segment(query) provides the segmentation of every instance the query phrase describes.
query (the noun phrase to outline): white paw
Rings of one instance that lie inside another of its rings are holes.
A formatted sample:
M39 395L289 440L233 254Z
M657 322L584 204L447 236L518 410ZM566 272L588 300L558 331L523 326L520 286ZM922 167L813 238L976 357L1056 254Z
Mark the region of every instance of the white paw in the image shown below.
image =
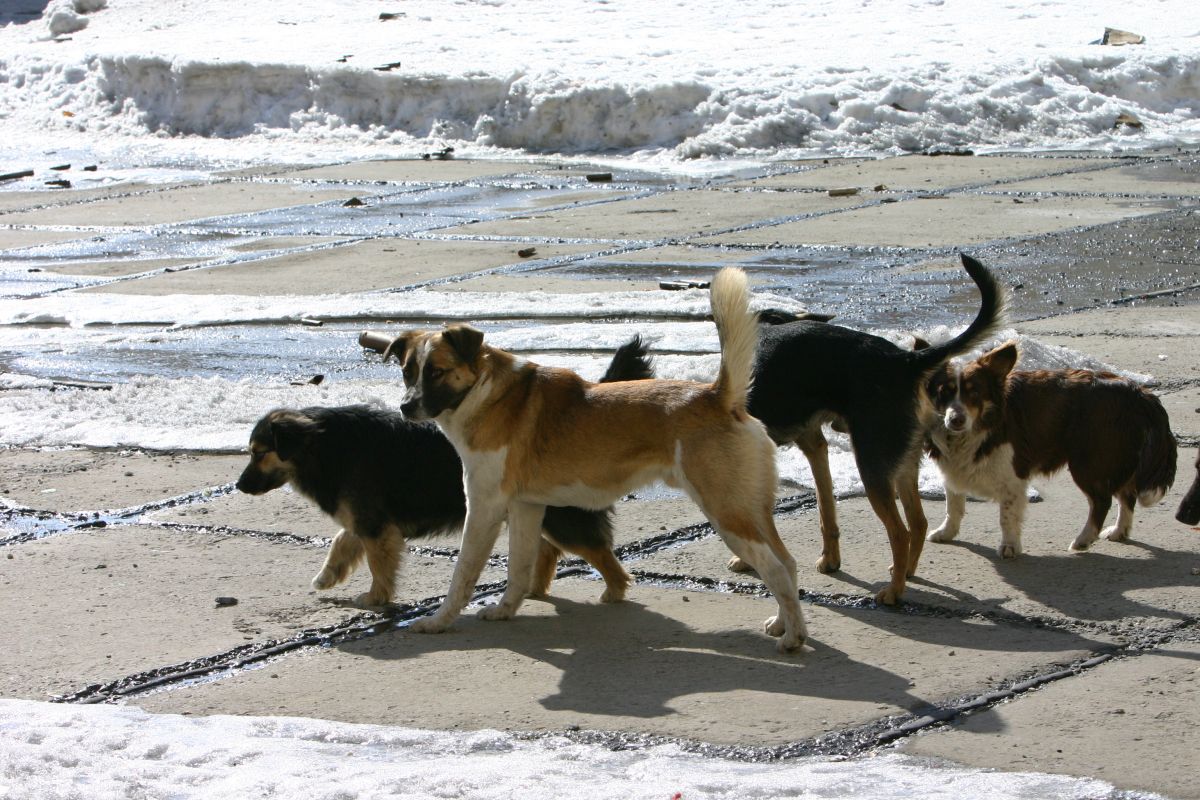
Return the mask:
M1096 537L1088 537L1080 534L1069 546L1069 551L1078 553L1087 551L1094 542Z
M958 534L958 529L945 522L943 524L929 533L926 537L927 541L941 543L948 542L954 540Z
M478 619L489 621L506 620L513 618L515 610L502 604L487 606L480 609L477 614Z
M785 623L781 615L768 618L764 623L764 629L767 634L773 637L780 637L785 633L786 629Z
M415 633L428 634L436 634L445 632L450 626L452 620L435 613L435 614L415 620L408 626L408 630Z
M739 573L749 572L753 569L748 562L737 556L733 556L727 564L728 571Z
M1000 558L1004 560L1014 559L1022 552L1019 543L1002 542L998 548L998 554Z
M1103 530L1100 535L1106 540L1116 542L1123 542L1128 540L1130 531L1128 529L1122 530L1116 524Z
M312 578L311 584L314 589L319 590L326 590L335 586L336 582L335 575L331 569L324 569Z

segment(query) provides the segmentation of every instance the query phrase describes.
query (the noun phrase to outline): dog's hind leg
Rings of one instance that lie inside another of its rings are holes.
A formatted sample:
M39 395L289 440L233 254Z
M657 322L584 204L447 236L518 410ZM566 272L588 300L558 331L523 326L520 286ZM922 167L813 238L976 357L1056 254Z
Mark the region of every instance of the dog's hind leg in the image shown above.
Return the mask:
M1117 542L1124 542L1128 540L1133 524L1135 505L1137 499L1136 490L1130 485L1118 492L1116 496L1118 504L1118 514L1116 523L1104 529L1100 535L1107 540Z
M829 573L839 570L841 565L840 546L840 531L837 519L836 503L828 456L828 444L819 425L814 425L806 429L795 441L805 455L813 475L818 506L819 524L822 537L822 552L817 564L818 572Z
M1080 534L1074 539L1069 548L1070 552L1082 552L1087 550L1097 539L1106 516L1111 507L1112 499L1109 494L1088 493L1089 509L1089 516Z
M539 504L520 502L511 502L508 508L509 542L507 586L498 604L484 607L478 612L478 618L486 620L508 620L515 614L529 591L533 568L539 545L542 540L541 532L546 506Z
M917 467L915 463L912 468L902 471L896 478L897 493L903 508L909 534L909 543L906 576L912 578L915 574L923 548L928 525L919 492Z
M741 515L710 516L710 521L729 549L753 568L777 601L779 614L764 621L764 629L769 635L779 637L777 647L780 652L789 652L801 647L808 634L800 606L794 561L785 549L771 519L757 526Z
M600 573L605 583L606 587L599 600L604 603L614 603L623 601L632 579L610 548L599 547L583 548L573 551Z
M405 543L404 536L395 525L385 525L377 537L360 537L366 553L366 560L372 576L371 590L357 598L360 605L377 606L391 602L394 594L396 577Z
M864 482L868 499L875 513L883 523L887 532L892 555L891 576L889 585L877 593L876 601L885 605L894 605L899 602L906 586L906 576L910 555L909 532L902 520L896 504L896 491L890 480L863 475Z
M546 597L549 593L551 585L556 573L558 560L562 553L559 547L549 539L543 536L540 542L537 557L533 569L528 597L537 598Z
M355 533L343 528L333 539L329 551L321 570L310 582L315 590L329 589L346 580L358 566L364 555L362 540Z

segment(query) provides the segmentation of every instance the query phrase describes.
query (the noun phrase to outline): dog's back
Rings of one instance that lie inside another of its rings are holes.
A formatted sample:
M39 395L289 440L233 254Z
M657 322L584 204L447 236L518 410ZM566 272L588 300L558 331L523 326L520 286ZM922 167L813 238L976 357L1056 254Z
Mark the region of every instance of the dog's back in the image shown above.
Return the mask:
M461 464L452 446L433 424L409 422L397 413L361 405L334 407L313 407L301 409L298 415L311 421L305 431L276 433L276 448L280 448L280 437L296 436L298 442L293 449L283 445L293 468L292 486L315 502L326 514L336 517L349 511L355 521L355 534L365 537L378 536L385 524L396 524L409 539L436 534L460 526L465 509L461 485Z
M1166 412L1158 398L1137 384L1111 373L1069 369L1059 370L1013 371L1008 378L1005 394L1005 427L1014 452L1013 469L1023 479L1035 474L1050 474L1066 465L1082 490L1112 495L1128 485L1143 506L1158 502L1173 482L1176 468L1176 448Z

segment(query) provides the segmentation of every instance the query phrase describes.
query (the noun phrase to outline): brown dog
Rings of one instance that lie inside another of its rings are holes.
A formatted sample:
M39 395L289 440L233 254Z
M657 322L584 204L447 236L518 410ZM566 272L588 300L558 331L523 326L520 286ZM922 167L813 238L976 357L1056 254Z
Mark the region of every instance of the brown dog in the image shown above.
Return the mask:
M464 464L468 508L461 549L445 601L433 615L414 622L410 629L427 633L445 631L466 605L502 522L509 523L508 584L500 603L479 612L483 619L508 619L517 611L527 592L543 515L548 504L602 509L632 490L658 480L683 490L696 502L730 549L756 569L778 602L779 614L766 621L766 632L779 638L780 651L797 649L807 635L799 603L794 561L779 538L772 516L776 484L774 446L761 423L745 411L758 330L755 315L749 312L747 279L739 269L725 269L712 282L711 303L721 343L721 368L715 383L657 380L594 384L567 370L543 367L484 344L482 333L466 325L453 325L440 332L412 331L397 338L388 350L402 362L407 391L401 412L413 419L434 419L453 444Z
M956 538L964 513L967 492L996 500L1000 505L1001 542L997 551L1002 558L1013 558L1021 552L1021 529L1027 502L1026 488L1033 475L1054 473L1065 466L1090 503L1089 517L1069 549L1076 552L1088 549L1100 535L1115 542L1129 539L1136 502L1148 507L1160 501L1173 482L1176 469L1176 447L1166 411L1156 397L1137 384L1111 373L1075 369L1014 371L1019 354L1015 343L1010 342L961 367L947 365L929 379L925 389L932 409L928 418L928 448L945 478L947 517L928 537L930 541L946 542ZM1114 496L1118 499L1117 524L1101 530Z

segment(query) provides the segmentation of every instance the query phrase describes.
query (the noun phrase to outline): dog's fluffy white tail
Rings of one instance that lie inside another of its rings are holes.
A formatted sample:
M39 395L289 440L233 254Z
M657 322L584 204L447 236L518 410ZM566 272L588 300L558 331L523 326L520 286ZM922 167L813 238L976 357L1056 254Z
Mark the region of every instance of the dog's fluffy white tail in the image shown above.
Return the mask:
M713 316L717 326L721 352L720 372L714 385L726 407L732 410L744 410L752 379L753 365L758 336L757 315L750 312L748 280L744 272L737 268L724 268L717 273L711 284L711 304Z

